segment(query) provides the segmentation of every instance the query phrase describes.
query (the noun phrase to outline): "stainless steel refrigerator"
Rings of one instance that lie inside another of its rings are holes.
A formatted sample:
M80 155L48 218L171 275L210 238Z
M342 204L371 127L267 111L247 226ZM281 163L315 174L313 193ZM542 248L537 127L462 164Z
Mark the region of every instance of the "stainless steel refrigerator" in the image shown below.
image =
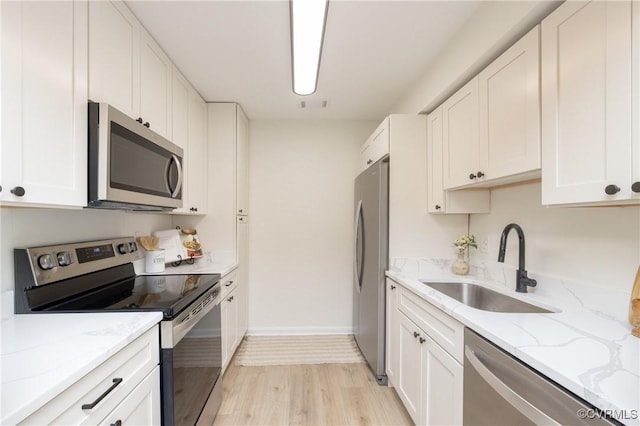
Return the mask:
M380 385L387 385L387 378L385 371L385 273L388 262L388 207L389 157L386 156L363 171L355 180L355 242L353 323L355 340Z

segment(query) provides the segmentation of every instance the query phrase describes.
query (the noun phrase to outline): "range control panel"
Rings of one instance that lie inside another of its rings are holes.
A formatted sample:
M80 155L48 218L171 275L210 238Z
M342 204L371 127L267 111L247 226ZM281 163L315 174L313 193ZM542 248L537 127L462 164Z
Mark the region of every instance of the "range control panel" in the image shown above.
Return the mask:
M42 285L116 266L131 262L144 257L144 250L140 249L133 236L114 239L44 246L16 250L26 252L32 269L36 285Z

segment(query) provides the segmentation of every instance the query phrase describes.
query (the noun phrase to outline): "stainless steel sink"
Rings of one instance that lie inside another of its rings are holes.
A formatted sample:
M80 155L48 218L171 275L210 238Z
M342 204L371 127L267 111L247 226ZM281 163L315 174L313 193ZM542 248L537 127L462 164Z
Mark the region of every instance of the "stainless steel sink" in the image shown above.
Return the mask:
M552 311L527 303L481 286L469 283L455 282L429 282L421 281L426 285L470 307L481 310L494 312L513 313L552 313Z

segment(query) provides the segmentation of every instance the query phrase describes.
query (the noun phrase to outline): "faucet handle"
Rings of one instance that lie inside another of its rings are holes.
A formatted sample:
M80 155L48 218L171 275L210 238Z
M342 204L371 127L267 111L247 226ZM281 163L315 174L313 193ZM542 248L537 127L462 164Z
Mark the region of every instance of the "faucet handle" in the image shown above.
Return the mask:
M516 284L516 292L527 293L527 287L534 287L538 284L536 280L528 277L526 270L519 270L515 272L517 277Z
M534 287L537 285L537 281L534 279L524 276L521 280L521 283L525 285L530 287Z

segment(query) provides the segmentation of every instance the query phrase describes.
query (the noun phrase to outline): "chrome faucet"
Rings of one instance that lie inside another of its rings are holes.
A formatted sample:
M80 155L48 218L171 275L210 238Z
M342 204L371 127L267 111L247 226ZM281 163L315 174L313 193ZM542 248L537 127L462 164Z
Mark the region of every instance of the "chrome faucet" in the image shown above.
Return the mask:
M506 226L503 231L501 237L498 258L499 263L504 261L507 237L511 229L515 229L518 235L519 243L519 258L518 269L516 272L516 291L526 293L527 291L527 287L535 287L538 282L534 279L528 278L525 268L525 237L522 229L518 224L511 223Z

